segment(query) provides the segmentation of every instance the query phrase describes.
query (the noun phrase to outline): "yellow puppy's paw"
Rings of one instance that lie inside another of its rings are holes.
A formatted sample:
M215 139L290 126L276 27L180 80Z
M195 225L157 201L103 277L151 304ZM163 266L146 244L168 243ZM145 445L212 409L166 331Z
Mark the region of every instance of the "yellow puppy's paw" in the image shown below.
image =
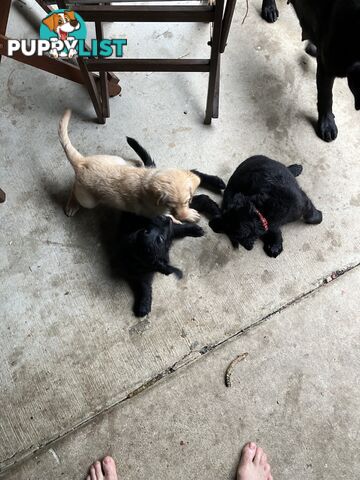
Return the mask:
M71 206L67 205L66 206L64 209L64 212L66 216L71 217L73 217L78 211L80 207L79 206L69 205Z
M182 222L174 217L174 216L170 214L166 214L166 217L167 215L170 219L171 217L172 222L175 224L180 224L178 225L182 224Z
M200 215L198 211L193 209L189 209L188 214L186 218L186 221L193 223L195 223L199 221L200 219Z

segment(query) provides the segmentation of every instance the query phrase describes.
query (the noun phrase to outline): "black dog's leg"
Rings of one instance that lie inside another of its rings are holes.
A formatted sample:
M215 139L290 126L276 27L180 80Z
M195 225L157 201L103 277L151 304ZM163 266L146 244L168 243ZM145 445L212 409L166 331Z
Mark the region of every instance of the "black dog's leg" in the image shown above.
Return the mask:
M304 205L303 216L305 223L312 224L320 224L322 221L322 213L321 211L316 209L312 202L306 194L305 192L301 192L303 193L304 201Z
M173 227L173 238L178 239L188 237L199 237L204 236L205 233L203 229L199 226L195 224L189 224L183 223L185 224L174 224Z
M276 0L263 0L262 7L261 15L263 19L265 19L267 22L272 23L276 21L279 16L279 14L276 3Z
M264 243L264 250L269 257L276 258L283 250L283 241L282 234L280 229L271 229L261 237Z
M198 211L207 215L211 219L216 216L221 214L221 210L217 203L208 196L203 194L194 196L191 202L190 207Z
M320 59L318 57L317 64L317 79L318 101L318 134L324 141L328 142L333 141L337 137L338 131L334 118L335 118L332 110L333 98L332 93L335 77L327 73L324 68Z
M182 270L178 269L178 268L168 264L164 263L160 263L155 266L156 271L165 275L175 274L178 279L180 279L183 277L183 273Z
M129 283L133 291L134 295L134 300L133 311L136 317L143 317L150 313L152 304L152 287L153 275L149 275L143 278L135 280L133 279L129 281Z
M195 169L194 169L190 171L200 178L200 186L209 190L219 193L226 188L226 185L224 181L219 177L214 175L210 175L200 172Z

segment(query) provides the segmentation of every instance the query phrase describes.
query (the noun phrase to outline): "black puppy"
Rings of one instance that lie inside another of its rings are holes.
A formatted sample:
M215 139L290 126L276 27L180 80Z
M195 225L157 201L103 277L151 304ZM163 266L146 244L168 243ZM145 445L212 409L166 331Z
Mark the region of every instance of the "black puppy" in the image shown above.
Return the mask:
M158 216L152 219L129 213L123 213L113 212L113 217L109 223L111 227L108 232L107 245L112 270L115 275L126 280L133 291L134 295L133 313L138 317L142 317L150 313L152 302L152 284L156 271L165 275L175 274L178 278L182 278L182 271L169 263L169 252L173 239L189 236L198 237L205 235L203 229L196 224L174 224L168 216Z
M347 77L349 87L355 99L355 109L360 111L360 0L289 0L293 5L300 22L303 33L303 40L309 40L316 47L311 50L317 57L318 120L318 135L324 140L330 142L336 138L338 131L332 109L332 91L335 77ZM262 9L262 16L269 22L275 22L278 16L278 11L275 0L263 0Z
M182 278L182 271L169 263L169 251L173 240L189 236L198 237L205 235L203 229L196 224L174 224L168 216L158 216L152 219L129 213L123 213L113 212L114 217L109 223L111 227L108 232L106 242L113 272L128 282L134 293L134 301L133 312L138 317L143 317L151 311L152 299L152 286L154 275L157 272L167 275L174 273L178 278ZM128 143L142 159L146 167L151 168L155 167L155 163L147 151L135 140L131 138L127 138ZM201 184L217 190L226 188L224 182L218 177L206 175L200 172L194 171L201 178Z
M248 250L252 249L256 239L261 238L264 243L264 249L268 256L277 257L283 249L281 226L287 223L295 221L302 217L306 223L313 224L322 223L322 213L316 209L306 194L302 191L295 178L302 173L302 165L293 165L286 167L279 162L270 159L264 156L255 156L249 158L241 164L232 175L224 192L223 201L221 209L212 199L205 195L198 195L193 198L192 207L210 216L209 226L217 233L226 233L235 249L240 244Z

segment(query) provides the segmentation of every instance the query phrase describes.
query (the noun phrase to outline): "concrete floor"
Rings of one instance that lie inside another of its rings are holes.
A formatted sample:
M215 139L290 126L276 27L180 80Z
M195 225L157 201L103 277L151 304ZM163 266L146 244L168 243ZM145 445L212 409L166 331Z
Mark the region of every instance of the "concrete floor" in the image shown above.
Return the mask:
M3 280L0 284L1 321L0 326L0 466L3 478L11 480L83 479L88 464L108 452L116 456L124 479L232 478L241 445L251 438L268 449L276 480L359 478L359 316L358 312L359 264L359 119L345 81L337 80L334 95L339 138L329 146L317 138L311 126L316 114L315 63L303 53L298 24L290 7L283 6L279 23L269 26L259 18L260 0L250 5L248 20L242 25L245 5L239 3L222 68L220 116L210 127L202 125L206 96L207 76L202 74L121 74L122 98L111 99L111 117L105 126L97 125L88 95L80 86L5 59L0 67L0 76L5 88L0 90L1 186L7 193L7 203L0 205L0 266ZM186 273L183 280L158 276L155 281L153 311L149 317L140 321L131 314L132 298L127 286L111 279L100 240L99 221L102 211L83 211L70 220L61 211L73 176L57 139L57 123L65 105L74 110L69 134L82 153L105 152L131 155L124 136L134 136L153 154L159 166L195 167L228 178L237 165L249 155L263 153L289 164L296 162L305 166L299 181L325 216L322 225L314 227L298 223L284 227L285 250L277 260L266 257L259 242L253 252L233 251L226 239L209 231L202 239L185 239L174 246L171 258ZM106 35L128 36L127 56L200 57L207 54L208 26L150 24L110 26ZM30 16L38 26L42 13L28 1L15 1L9 25L9 36L29 38L35 35L23 16ZM250 354L235 370L232 388L226 389L222 380L230 360L243 351Z

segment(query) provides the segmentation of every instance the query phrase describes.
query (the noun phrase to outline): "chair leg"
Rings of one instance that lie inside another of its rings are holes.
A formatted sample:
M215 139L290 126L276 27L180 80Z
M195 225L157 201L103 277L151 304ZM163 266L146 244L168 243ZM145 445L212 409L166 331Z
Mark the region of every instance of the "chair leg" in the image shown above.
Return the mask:
M213 106L213 111L212 118L218 118L219 114L219 101L220 81L220 77L221 59L221 55L219 55L218 63L217 68L216 79L214 95Z
M1 0L0 3L0 35L6 36L6 33L8 21L10 10L11 4L11 0ZM1 61L2 56L0 54L0 63Z
M50 13L52 10L49 6L45 1L46 0L35 0L38 4L46 13Z
M225 8L224 17L222 25L221 41L220 46L220 53L224 53L225 48L227 44L228 37L236 4L236 0L227 0L226 6Z
M213 27L213 35L211 41L211 47L210 68L208 88L207 103L206 112L204 122L206 124L210 124L211 120L214 116L214 106L218 109L218 98L216 101L216 94L217 84L219 84L220 70L219 64L220 58L220 51L221 31L224 0L216 0L215 11L215 17ZM218 112L215 112L218 117Z
M110 115L109 96L108 76L107 72L102 71L100 74L100 85L101 99L103 116L107 119ZM96 37L99 42L103 39L103 30L101 21L96 21L95 24L96 33Z
M78 57L78 63L83 77L84 83L87 88L95 110L99 123L104 124L106 120L103 114L101 99L93 76L90 74L84 61L81 57Z

